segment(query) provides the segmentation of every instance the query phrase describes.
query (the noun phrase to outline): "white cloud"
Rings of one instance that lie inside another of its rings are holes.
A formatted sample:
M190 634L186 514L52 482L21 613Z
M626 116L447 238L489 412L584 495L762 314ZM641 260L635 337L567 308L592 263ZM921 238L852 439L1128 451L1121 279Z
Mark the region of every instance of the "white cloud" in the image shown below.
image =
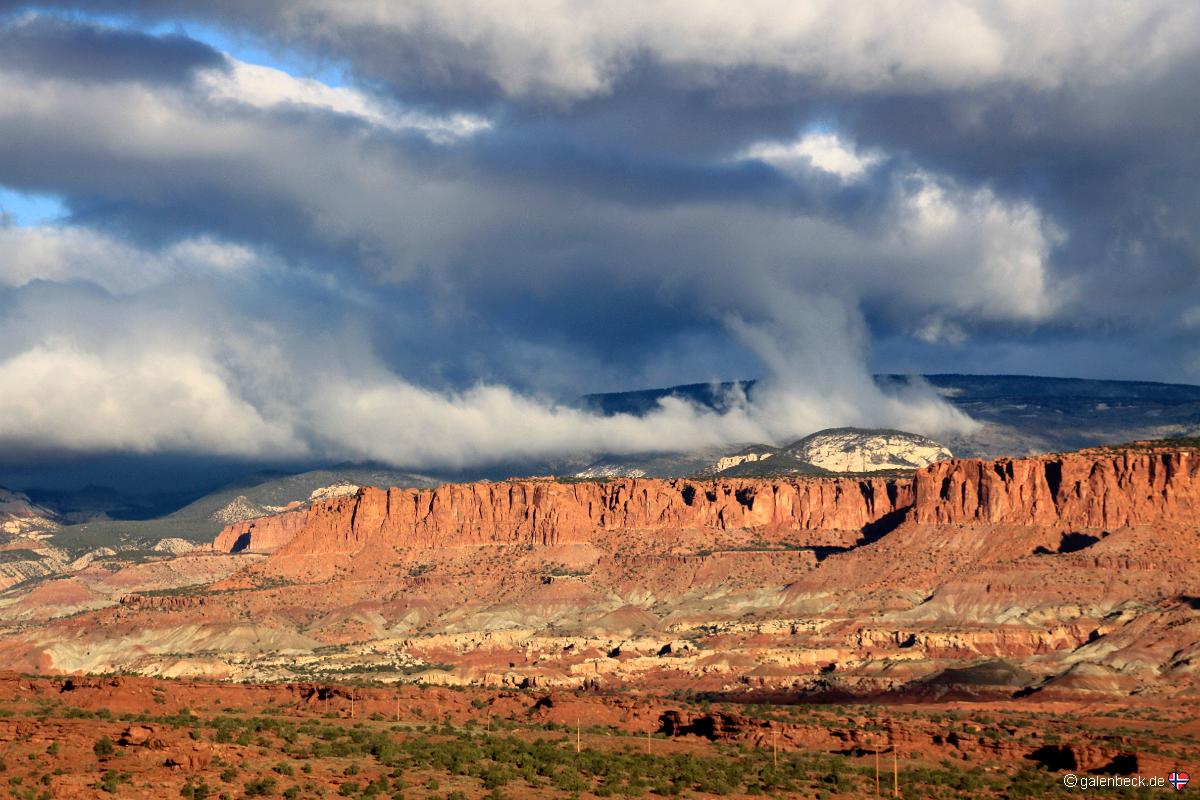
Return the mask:
M219 241L207 236L186 239L157 250L142 248L100 232L72 226L0 224L0 286L19 287L35 280L63 282L82 281L93 283L111 292L125 293L185 277L243 276L269 268L273 262L245 246Z
M900 259L916 261L908 277L934 295L951 300L956 314L985 320L1038 321L1051 315L1066 298L1067 286L1052 284L1050 276L1050 251L1063 240L1063 233L1030 201L1002 199L988 188L964 188L928 172L918 170L900 180L893 224L884 242Z
M396 131L410 130L422 133L435 142L446 143L482 132L492 127L488 120L475 114L459 113L442 116L427 114L399 107L396 103L373 97L358 89L350 87L334 87L313 79L293 76L285 71L265 66L249 64L229 57L227 67L204 70L196 78L211 100L233 102L263 109L291 106L313 108L356 118L373 125Z
M755 403L733 397L730 410L721 414L670 398L646 417L596 415L549 400L523 395L503 385L482 383L464 391L437 391L417 386L386 366L358 326L324 326L317 336L308 324L264 306L249 316L231 308L220 293L195 293L190 285L166 285L139 293L98 297L64 285L46 284L8 298L9 315L0 321L0 382L15 389L0 394L0 445L9 449L84 452L189 452L270 458L374 459L414 468L459 467L527 459L577 458L585 454L678 451L756 441L778 441L836 424L880 424L932 433L971 429L971 422L932 395L883 396L862 371L853 328L862 321L838 316L842 307L805 306L800 298L787 306L806 322L798 328L742 325L742 333L771 366L775 379L764 384ZM821 349L795 347L794 335L822 331Z
M302 448L287 428L267 418L231 388L220 364L204 354L162 344L102 342L102 347L116 351L96 352L95 343L85 344L66 337L50 337L35 346L0 359L0 383L11 388L0 395L0 440L9 447L22 446L78 452L118 451L142 453L171 451L250 456L270 453L282 457L297 454Z
M227 14L260 26L287 41L339 49L378 76L406 82L415 68L434 78L477 71L510 94L578 98L609 92L639 58L651 57L699 83L709 79L713 70L747 67L790 73L823 86L870 92L892 89L930 91L1013 83L1050 88L1070 83L1099 84L1128 81L1157 72L1195 50L1200 32L1200 7L1171 0L1062 0L1058 2L1012 2L1008 0L906 0L889 3L847 3L840 0L748 0L733 4L719 0L665 0L661 2L558 0L478 0L454 3L431 0L386 4L365 0L287 0ZM421 59L413 61L378 50L378 43L391 41L401 54L419 46Z
M754 144L742 153L740 157L761 160L785 171L793 172L808 166L833 174L845 181L853 181L863 176L867 170L882 160L882 154L875 152L859 152L834 133L811 133L790 142L765 142Z

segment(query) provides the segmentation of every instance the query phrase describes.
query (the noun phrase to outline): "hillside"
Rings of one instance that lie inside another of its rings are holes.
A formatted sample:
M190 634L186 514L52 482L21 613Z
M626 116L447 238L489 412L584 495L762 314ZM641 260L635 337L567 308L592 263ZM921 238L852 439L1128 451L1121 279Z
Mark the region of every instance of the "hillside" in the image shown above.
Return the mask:
M314 491L341 483L363 486L429 486L436 482L429 478L387 468L345 466L287 475L271 473L253 475L193 501L167 515L151 519L118 520L99 520L63 526L54 533L53 542L58 546L75 551L122 544L149 543L171 537L197 542L209 542L223 527L231 522L280 510L290 503L307 501Z
M44 533L55 530L59 524L58 516L52 510L36 504L26 494L0 487L0 537L23 535L34 533ZM0 538L0 545L4 541Z

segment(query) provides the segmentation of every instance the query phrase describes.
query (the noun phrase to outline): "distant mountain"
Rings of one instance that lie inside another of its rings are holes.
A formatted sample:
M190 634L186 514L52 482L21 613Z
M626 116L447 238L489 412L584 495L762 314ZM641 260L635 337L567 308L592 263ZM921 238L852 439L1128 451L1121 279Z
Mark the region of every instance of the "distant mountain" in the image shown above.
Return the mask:
M133 494L119 491L107 486L87 485L82 488L66 490L31 487L25 491L36 503L52 509L67 523L76 523L109 519L139 520L155 518L168 513L195 499L196 493L169 492L146 494Z
M785 477L910 471L953 456L952 452L944 445L927 437L896 430L849 428L845 427L819 431L782 447L760 444L748 445L736 451L724 453L714 459L711 452L689 454L673 459L659 458L643 461L599 462L576 474L577 478L652 477L692 476L697 477ZM707 462L697 469L697 462Z
M882 429L867 429L843 427L816 432L784 448L783 453L833 473L859 473L918 469L940 460L951 458L953 454L946 446L927 437L901 431Z
M316 493L322 496L334 496L350 486L405 487L423 487L436 485L438 481L428 477L381 467L345 466L309 471L297 474L257 473L202 497L168 514L149 520L96 520L61 527L55 534L55 545L73 550L135 542L155 542L163 538L176 537L195 542L208 542L226 525L234 521L276 512L293 503L306 502Z
M57 515L51 510L36 504L24 493L0 487L0 533L13 536L52 531L58 527Z
M957 455L989 457L1069 450L1134 440L1182 436L1200 431L1200 386L1149 382L1095 380L1005 375L938 374L919 376L956 407L984 425L975 434L946 438L943 443ZM758 383L753 380L706 384L694 384L629 392L586 395L581 402L586 408L608 415L627 413L642 415L654 409L661 398L679 397L716 410L724 410L740 393L753 400ZM874 380L885 392L907 387L912 378L904 375L877 375Z

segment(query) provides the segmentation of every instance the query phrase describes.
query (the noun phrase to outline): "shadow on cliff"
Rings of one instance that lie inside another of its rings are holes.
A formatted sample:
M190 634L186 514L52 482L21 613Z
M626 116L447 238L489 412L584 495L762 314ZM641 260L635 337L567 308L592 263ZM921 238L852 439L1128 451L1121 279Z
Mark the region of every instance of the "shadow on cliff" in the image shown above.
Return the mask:
M860 536L853 544L844 546L830 545L801 548L812 552L818 562L824 561L831 556L847 553L863 546L872 544L900 527L907 518L912 506L908 506L886 514L879 519L864 526L860 532Z
M1089 534L1081 532L1068 532L1061 534L1060 541L1056 548L1051 548L1044 546L1039 546L1032 552L1036 555L1060 555L1078 552L1090 547L1110 535L1108 531L1102 531L1099 536Z

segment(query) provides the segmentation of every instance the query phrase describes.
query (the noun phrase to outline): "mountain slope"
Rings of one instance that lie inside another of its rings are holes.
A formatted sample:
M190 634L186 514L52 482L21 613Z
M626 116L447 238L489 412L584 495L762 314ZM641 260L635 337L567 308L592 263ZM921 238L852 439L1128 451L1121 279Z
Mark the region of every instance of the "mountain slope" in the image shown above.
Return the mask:
M926 437L896 430L851 428L845 427L818 431L784 448L783 452L800 461L809 463L827 471L844 473L918 469L953 456L946 446Z
M391 469L374 467L345 466L288 475L269 473L254 475L200 498L165 516L148 520L104 520L64 526L57 531L54 540L58 546L74 550L133 542L152 542L174 536L193 542L208 542L225 526L232 522L278 511L292 503L307 501L314 492L341 484L360 486L432 486L437 482L427 477Z
M0 487L0 533L13 536L39 532L50 532L58 527L57 516L52 510L33 503L27 494Z

